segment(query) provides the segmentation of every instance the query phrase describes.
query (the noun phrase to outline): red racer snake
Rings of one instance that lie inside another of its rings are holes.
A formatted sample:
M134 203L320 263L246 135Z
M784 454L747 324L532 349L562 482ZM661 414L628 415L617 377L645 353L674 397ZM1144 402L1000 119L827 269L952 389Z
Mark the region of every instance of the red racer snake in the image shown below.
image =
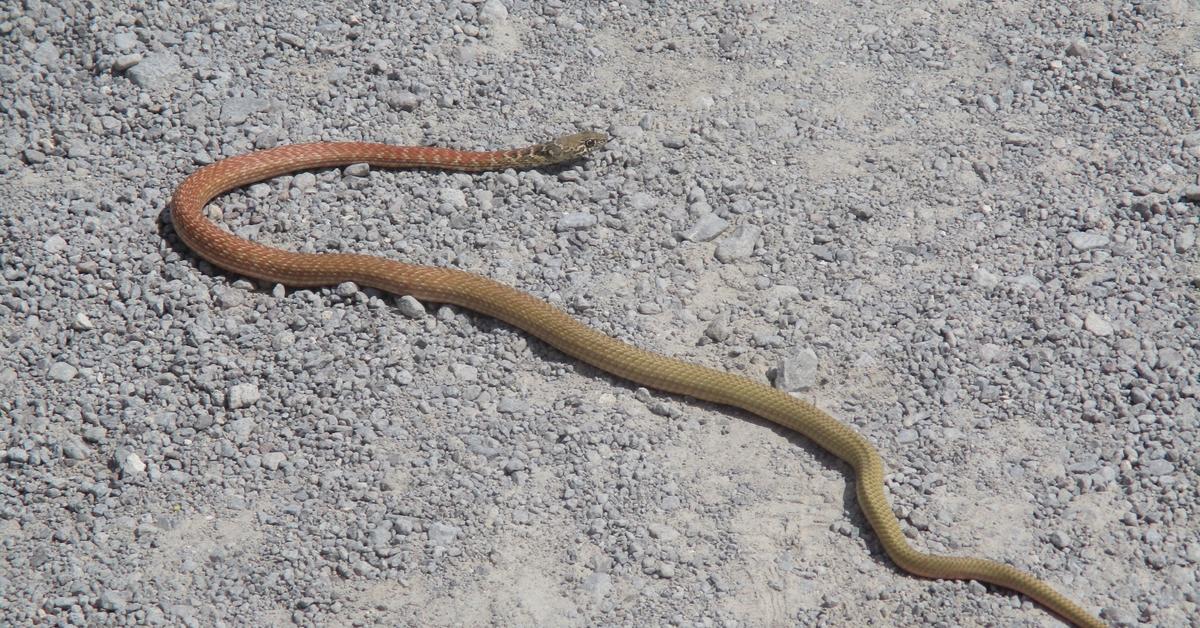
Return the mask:
M1023 593L1062 618L1081 626L1104 626L1100 620L1038 578L1006 564L974 557L950 557L922 553L909 545L884 493L884 464L874 447L859 433L809 403L751 379L670 358L632 346L594 330L547 303L515 288L464 271L407 264L371 255L295 253L255 243L222 230L204 216L203 207L216 196L251 183L297 171L362 163L389 168L420 168L471 171L537 167L579 159L606 144L608 137L602 133L583 132L525 148L485 152L353 142L294 144L255 152L215 162L187 177L174 193L171 212L175 230L186 245L209 262L234 273L295 287L317 287L349 282L428 301L460 306L502 320L595 367L647 387L740 408L802 434L854 467L858 502L890 558L905 571L928 578L978 580Z

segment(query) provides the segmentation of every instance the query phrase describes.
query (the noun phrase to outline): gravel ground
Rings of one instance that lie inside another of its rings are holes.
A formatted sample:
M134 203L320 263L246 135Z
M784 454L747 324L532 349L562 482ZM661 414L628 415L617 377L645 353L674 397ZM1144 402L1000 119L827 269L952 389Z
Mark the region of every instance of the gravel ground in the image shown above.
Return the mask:
M856 507L848 467L804 440L749 416L630 386L570 360L513 329L470 312L356 288L293 290L232 277L195 258L175 239L165 202L185 175L219 158L277 144L324 139L359 139L476 148L516 146L591 127L615 136L599 157L561 171L463 175L350 168L283 177L221 198L216 212L235 233L298 251L359 251L479 272L535 293L620 339L785 386L859 428L878 446L890 470L888 490L905 529L922 549L1003 559L1039 575L1115 625L1197 626L1198 508L1200 213L1200 10L1194 2L1025 2L787 3L529 1L276 3L117 3L25 0L0 9L0 263L0 624L343 625L1056 625L1045 611L1021 597L975 583L920 580L890 564Z

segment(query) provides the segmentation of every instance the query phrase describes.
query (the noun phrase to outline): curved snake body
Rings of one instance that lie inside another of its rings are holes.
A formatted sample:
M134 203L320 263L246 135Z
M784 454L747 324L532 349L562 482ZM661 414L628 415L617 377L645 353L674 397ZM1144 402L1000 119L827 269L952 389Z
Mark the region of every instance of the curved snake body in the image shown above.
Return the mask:
M296 287L314 287L350 282L424 300L456 305L489 315L526 331L571 356L613 374L645 386L739 408L801 433L852 466L857 474L856 490L859 504L890 558L905 571L929 578L978 580L1021 592L1066 620L1081 626L1103 626L1097 618L1041 580L1012 566L980 558L939 556L920 552L909 546L884 493L884 463L872 445L856 431L812 405L790 395L750 379L656 354L604 335L530 294L477 275L452 269L411 265L371 255L294 253L258 244L225 232L204 216L203 208L213 197L247 184L296 171L366 162L376 167L444 169L470 171L536 167L573 160L596 150L608 140L602 133L584 132L522 149L484 152L353 142L298 144L263 150L219 161L195 172L178 187L172 199L172 220L178 236L193 250L214 265L239 274Z

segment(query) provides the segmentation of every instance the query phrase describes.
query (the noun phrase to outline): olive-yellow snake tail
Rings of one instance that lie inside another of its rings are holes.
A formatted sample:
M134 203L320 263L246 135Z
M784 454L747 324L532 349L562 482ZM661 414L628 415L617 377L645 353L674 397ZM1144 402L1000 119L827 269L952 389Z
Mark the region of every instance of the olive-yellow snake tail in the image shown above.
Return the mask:
M883 462L874 447L856 431L817 408L786 393L747 378L666 357L619 341L588 327L558 309L522 291L471 273L450 269L410 265L371 255L294 253L248 241L221 229L204 216L203 207L214 197L244 185L291 172L365 162L377 167L445 169L467 171L536 167L573 160L592 152L608 141L603 133L583 132L531 147L505 151L477 152L356 142L294 144L255 152L215 162L186 177L172 198L172 220L178 236L194 251L214 265L239 274L296 287L313 287L349 282L430 301L458 305L499 319L535 336L571 356L617 376L648 387L740 408L803 434L856 469L858 502L889 556L903 570L929 578L979 580L1023 593L1064 619L1080 626L1104 626L1099 619L1036 577L1011 566L981 558L940 556L919 552L909 545L885 496Z

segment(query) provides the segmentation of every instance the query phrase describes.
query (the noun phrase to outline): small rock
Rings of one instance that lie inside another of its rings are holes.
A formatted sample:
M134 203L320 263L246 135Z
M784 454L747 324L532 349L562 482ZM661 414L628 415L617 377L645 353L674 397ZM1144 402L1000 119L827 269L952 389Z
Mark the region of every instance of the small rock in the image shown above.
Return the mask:
M1049 540L1056 548L1061 549L1068 547L1071 543L1070 537L1066 533L1059 531L1054 531L1049 536Z
M138 44L138 38L134 33L128 32L114 34L113 42L116 49L122 51L127 51L132 49Z
M1145 468L1146 472L1150 475L1157 476L1168 475L1174 472L1175 468L1173 464L1167 460L1163 459L1156 459L1147 464Z
M77 368L65 362L55 362L50 368L47 375L52 379L59 382L67 382L75 378L78 372Z
M422 318L426 316L426 311L422 303L418 300L410 295L404 295L398 299L397 306L400 312L409 318L418 319Z
M672 527L664 524L652 523L647 526L649 533L652 538L659 539L665 541L670 541L678 537L679 533Z
M60 53L57 47L51 41L47 40L40 43L34 50L32 57L34 61L48 68L52 68L58 65L60 57Z
M105 610L115 612L121 612L125 610L128 602L128 593L112 590L104 590L99 597L99 606Z
M478 17L480 24L496 24L505 22L508 18L508 11L504 4L499 0L487 0L482 6L479 11Z
M43 244L44 250L49 253L59 253L67 248L67 241L59 235L55 234L46 239Z
M997 275L983 268L976 268L973 273L972 278L979 286L985 289L990 289L999 285L1001 278Z
M220 123L231 126L236 126L246 122L251 115L268 110L269 102L264 99L252 97L233 97L225 100L222 104L220 115Z
M716 247L715 256L719 261L727 263L750 256L753 252L761 231L758 227L750 225L741 225L729 236L723 239Z
M1194 247L1196 239L1195 231L1189 229L1178 234L1174 239L1174 247L1177 253L1185 253Z
M715 214L710 212L705 214L698 219L692 226L685 230L676 232L675 236L680 239L695 242L706 242L712 240L723 232L729 225L728 221Z
M1083 41L1078 39L1071 42L1066 49L1067 56L1076 57L1086 57L1089 51L1089 46Z
M139 53L132 53L119 56L113 61L112 69L117 72L124 72L141 62L144 57Z
M258 402L261 398L261 394L258 387L255 384L246 383L234 385L227 390L227 407L231 409L239 409L251 406Z
M776 388L789 392L801 392L809 390L816 385L819 364L817 356L811 348L803 348L790 357L782 359L777 368L774 383Z
M722 312L712 320L706 328L704 332L705 336L716 342L722 342L728 338L731 333L729 327L729 316L727 312Z
M73 460L81 460L85 459L90 451L85 445L77 441L72 440L67 442L63 443L62 447L63 455L67 458Z
M436 546L441 546L446 547L458 537L461 529L455 526L439 522L435 522L429 526L427 533L430 543Z
M597 599L605 597L611 588L611 577L608 573L594 572L585 577L582 587L585 591L591 594Z
M274 451L262 455L261 462L261 466L269 470L277 470L286 460L286 455L282 452Z
M171 53L159 52L146 55L139 63L128 70L126 74L134 84L148 90L160 90L169 88L178 80L181 69L178 57Z
M394 108L402 111L409 112L416 110L420 104L420 99L414 93L407 91L401 91L397 92L390 92L383 98L387 103Z
M1200 202L1200 185L1193 184L1185 187L1182 193L1182 198L1191 202Z
M633 194L629 201L630 208L639 213L648 213L658 204L658 200L651 194L644 192L638 192Z
M123 477L127 477L140 475L146 472L147 466L138 454L122 447L118 449L114 457L114 462Z
M1088 312L1084 320L1084 328L1098 336L1110 336L1114 331L1112 324L1105 318L1093 312Z
M497 406L497 411L506 414L511 414L523 412L529 409L530 405L526 399L514 396L508 396L501 399Z
M667 148L674 149L681 149L687 146L688 142L687 136L679 135L667 136L662 141L662 145Z
M1078 250L1082 251L1086 251L1106 247L1109 243L1109 238L1101 234L1090 233L1086 232L1073 232L1068 235L1068 240L1071 245Z
M555 227L555 231L560 232L564 231L589 228L596 225L598 220L595 216L587 212L570 212L560 217Z
M364 162L362 163L356 163L345 167L343 171L344 176L349 177L361 178L369 176L370 170L370 164Z
M304 192L314 187L316 183L316 178L314 174L310 172L304 172L294 176L291 182L292 187L299 191Z

